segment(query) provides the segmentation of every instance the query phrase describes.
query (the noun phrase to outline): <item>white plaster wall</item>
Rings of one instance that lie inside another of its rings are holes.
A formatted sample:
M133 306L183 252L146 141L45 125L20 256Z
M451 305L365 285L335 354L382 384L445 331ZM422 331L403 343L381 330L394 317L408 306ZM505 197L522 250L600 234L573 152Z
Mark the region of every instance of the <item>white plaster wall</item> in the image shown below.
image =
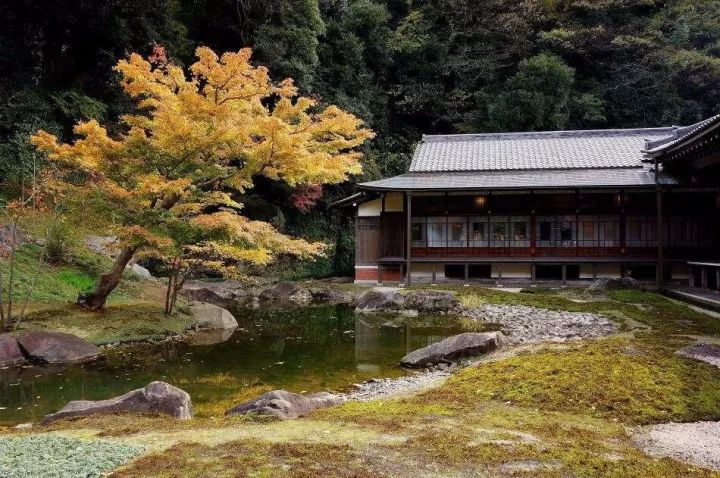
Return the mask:
M673 265L671 273L672 275L672 280L688 280L689 278L688 267L685 265Z
M431 278L432 276L433 264L411 264L411 270L413 278ZM444 271L444 267L441 263L436 266L436 279L439 280L445 277Z
M593 277L593 268L592 264L580 264L579 267L579 278L582 279L592 279Z
M597 278L617 278L621 277L621 268L619 264L597 264Z
M385 212L401 212L404 210L403 205L403 195L400 193L390 193L385 196Z
M516 278L531 279L531 265L527 264L502 264L501 268L502 270L502 278ZM498 267L501 267L497 264L493 264L491 267L491 277L495 278L499 277L499 271Z
M380 216L381 214L382 206L381 199L377 199L363 203L358 206L358 217L367 217Z

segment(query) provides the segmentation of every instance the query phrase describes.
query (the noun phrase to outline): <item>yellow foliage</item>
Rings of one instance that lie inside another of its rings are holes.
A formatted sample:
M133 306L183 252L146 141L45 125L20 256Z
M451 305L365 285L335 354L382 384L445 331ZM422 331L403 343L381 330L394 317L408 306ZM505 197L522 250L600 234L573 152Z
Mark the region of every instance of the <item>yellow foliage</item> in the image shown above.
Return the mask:
M156 66L136 53L115 65L124 91L137 102L139 113L122 117L124 132L112 137L97 121L79 122L74 129L77 139L70 143L62 143L52 134L39 130L30 141L48 155L55 172L47 187L55 196L71 196L80 204L91 198L104 200L108 221L123 241L142 247L164 249L173 241L177 251L193 244L191 253L221 267L237 262L267 263L278 253L306 257L321 254L324 245L287 237L267 223L249 220L239 214L243 206L232 198L234 193L241 193L252 186L254 176L261 175L293 185L338 183L361 171L359 146L374 135L358 118L334 106L320 107L313 98L301 97L290 78L275 84L266 68L252 65L250 48L218 55L207 47L196 49L197 60L186 73L180 66L171 64ZM194 229L193 234L175 232L180 224ZM82 173L83 182L78 183L78 176L65 180L70 172Z

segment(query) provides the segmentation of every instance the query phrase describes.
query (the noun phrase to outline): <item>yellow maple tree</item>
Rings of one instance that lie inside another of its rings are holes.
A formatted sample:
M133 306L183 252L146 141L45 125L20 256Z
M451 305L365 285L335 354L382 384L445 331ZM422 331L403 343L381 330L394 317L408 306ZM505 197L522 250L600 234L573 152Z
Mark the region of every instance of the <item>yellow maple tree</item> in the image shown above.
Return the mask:
M81 295L78 302L90 308L100 308L121 279L124 268L138 251L156 251L179 262L186 253L205 266L229 271L238 262L266 263L279 253L305 257L321 254L324 245L286 236L267 223L250 220L242 215L243 206L234 199L253 186L253 177L262 176L296 186L338 183L361 171L359 146L374 135L359 119L335 106L321 106L313 99L300 96L291 79L273 83L266 68L252 65L250 48L217 56L210 48L201 47L196 50L197 61L187 71L172 63L150 61L135 53L115 66L124 90L136 103L136 112L121 117L122 132L113 134L96 121L80 122L74 128L77 140L65 144L48 132L38 131L30 141L47 155L56 171L52 194L86 199L106 211L110 229L118 236L122 250L110 271L100 276L93 292Z

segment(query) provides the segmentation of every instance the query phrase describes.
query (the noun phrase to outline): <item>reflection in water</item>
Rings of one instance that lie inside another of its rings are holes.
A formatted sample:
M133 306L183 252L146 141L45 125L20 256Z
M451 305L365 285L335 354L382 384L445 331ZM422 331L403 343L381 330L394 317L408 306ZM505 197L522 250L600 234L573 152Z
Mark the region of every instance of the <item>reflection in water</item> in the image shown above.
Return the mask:
M297 392L346 389L352 384L369 378L398 376L406 373L396 365L400 358L410 351L459 332L456 321L450 317L423 317L417 318L356 316L353 310L343 307L310 307L293 310L234 311L240 325L235 331L214 331L194 336L186 343L147 344L108 350L104 358L96 362L63 368L59 366L31 366L0 369L0 423L16 423L22 421L36 421L71 400L84 399L96 400L112 397L143 386L153 380L163 380L185 389L198 404L216 400L255 385L264 384Z

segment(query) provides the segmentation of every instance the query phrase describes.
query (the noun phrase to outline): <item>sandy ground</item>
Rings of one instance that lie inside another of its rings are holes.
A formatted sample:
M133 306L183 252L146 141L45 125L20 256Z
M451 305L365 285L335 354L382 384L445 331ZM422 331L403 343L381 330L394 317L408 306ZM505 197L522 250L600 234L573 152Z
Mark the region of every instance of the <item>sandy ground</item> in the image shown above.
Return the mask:
M670 423L644 427L636 439L639 446L648 454L659 457L670 457L689 462L695 465L720 471L720 422L696 422L694 423Z

